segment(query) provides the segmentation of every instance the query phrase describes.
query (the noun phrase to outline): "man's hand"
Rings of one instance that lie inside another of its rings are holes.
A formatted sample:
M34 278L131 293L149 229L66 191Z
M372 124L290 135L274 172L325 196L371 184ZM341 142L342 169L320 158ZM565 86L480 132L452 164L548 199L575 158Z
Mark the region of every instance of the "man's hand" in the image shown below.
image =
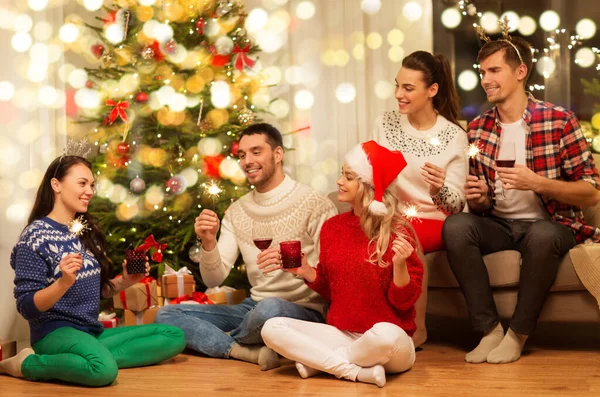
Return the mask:
M205 209L201 213L195 220L194 229L197 237L203 241L203 245L206 249L205 243L214 247L214 244L216 240L216 236L219 229L220 222L218 217L215 212Z
M465 195L467 200L477 205L483 205L487 201L488 191L488 186L485 180L479 178L479 177L471 175L467 175L467 180L464 186Z
M496 170L505 190L517 190L538 192L540 184L543 178L524 165L515 165L514 168L497 167Z

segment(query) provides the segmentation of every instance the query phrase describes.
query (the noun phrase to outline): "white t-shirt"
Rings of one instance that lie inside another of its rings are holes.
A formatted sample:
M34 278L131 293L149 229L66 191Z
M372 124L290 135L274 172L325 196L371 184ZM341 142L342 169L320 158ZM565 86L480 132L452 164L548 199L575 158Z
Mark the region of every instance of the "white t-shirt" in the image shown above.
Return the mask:
M500 218L526 220L532 220L549 219L549 215L542 202L535 192L531 191L514 190L505 190L506 199L502 200L496 200L491 214ZM501 123L502 130L498 154L498 158L503 158L503 147L506 147L506 142L513 142L515 149L515 165L526 165L526 146L527 126L524 120L521 119L516 122L508 124ZM502 184L498 175L496 175L495 188L494 192L496 197L501 197L502 193Z
M435 125L427 130L417 130L410 123L407 116L401 114L397 111L391 111L385 113L376 120L373 139L381 145L391 150L397 150L402 152L407 162L407 167L402 171L397 179L397 186L396 195L407 205L418 205L418 212L417 217L427 219L444 220L448 215L462 211L465 205L464 185L468 171L468 160L466 152L468 144L468 138L466 132L456 125L448 121L445 117L438 115ZM446 173L445 185L435 197L429 196L429 187L420 172L422 167L427 161L445 169Z

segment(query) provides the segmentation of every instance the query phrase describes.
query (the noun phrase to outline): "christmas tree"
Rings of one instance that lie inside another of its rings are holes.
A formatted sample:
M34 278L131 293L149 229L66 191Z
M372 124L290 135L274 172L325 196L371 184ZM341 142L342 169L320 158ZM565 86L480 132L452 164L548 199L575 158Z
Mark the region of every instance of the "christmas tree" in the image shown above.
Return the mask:
M104 9L96 24L86 24L87 34L80 35L87 57L96 59L98 67L86 69L86 83L74 96L80 108L78 121L89 127L85 136L98 150L92 159L97 176L97 196L90 208L109 240L109 255L115 262L115 273L119 273L125 250L139 245L152 235L156 241L167 246L159 255L152 255L151 265L161 273L165 262L175 269L186 265L198 276L197 266L190 266L198 250L193 226L195 218L205 208L214 210L221 216L230 203L250 190L237 159L237 133L253 121L265 100L256 54L258 49L247 36L244 26L245 14L242 6L235 1L193 0L119 0L113 7Z
M589 122L587 121L581 121L581 125L585 136L591 146L592 151L596 153L600 153L600 104L596 103L594 107L594 114ZM600 98L600 80L594 78L589 81L581 78L581 82L584 88L584 93L595 97Z

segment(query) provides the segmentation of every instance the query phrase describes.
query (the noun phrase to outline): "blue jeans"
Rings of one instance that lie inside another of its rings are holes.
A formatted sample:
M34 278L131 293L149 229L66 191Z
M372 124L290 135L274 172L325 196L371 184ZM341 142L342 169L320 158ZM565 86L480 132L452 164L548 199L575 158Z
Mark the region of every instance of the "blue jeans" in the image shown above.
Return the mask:
M228 358L231 350L235 343L250 345L264 343L261 336L261 331L264 324L268 319L276 317L286 317L313 322L324 322L323 316L318 312L280 298L266 298L258 302L247 297L243 302L237 305L204 305L182 304L166 306L160 309L155 318L155 323L169 324L180 328L184 331L187 347L211 357Z

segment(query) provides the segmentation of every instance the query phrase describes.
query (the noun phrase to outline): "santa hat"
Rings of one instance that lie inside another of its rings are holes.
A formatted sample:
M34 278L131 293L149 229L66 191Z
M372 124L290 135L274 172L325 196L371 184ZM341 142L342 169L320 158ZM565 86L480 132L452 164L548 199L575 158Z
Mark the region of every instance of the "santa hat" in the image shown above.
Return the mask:
M374 199L369 206L369 211L374 214L379 215L385 215L388 211L383 202L383 196L386 190L395 180L402 170L406 167L407 163L402 153L398 151L391 151L372 140L357 145L345 155L346 162L359 177L364 182L374 187Z

